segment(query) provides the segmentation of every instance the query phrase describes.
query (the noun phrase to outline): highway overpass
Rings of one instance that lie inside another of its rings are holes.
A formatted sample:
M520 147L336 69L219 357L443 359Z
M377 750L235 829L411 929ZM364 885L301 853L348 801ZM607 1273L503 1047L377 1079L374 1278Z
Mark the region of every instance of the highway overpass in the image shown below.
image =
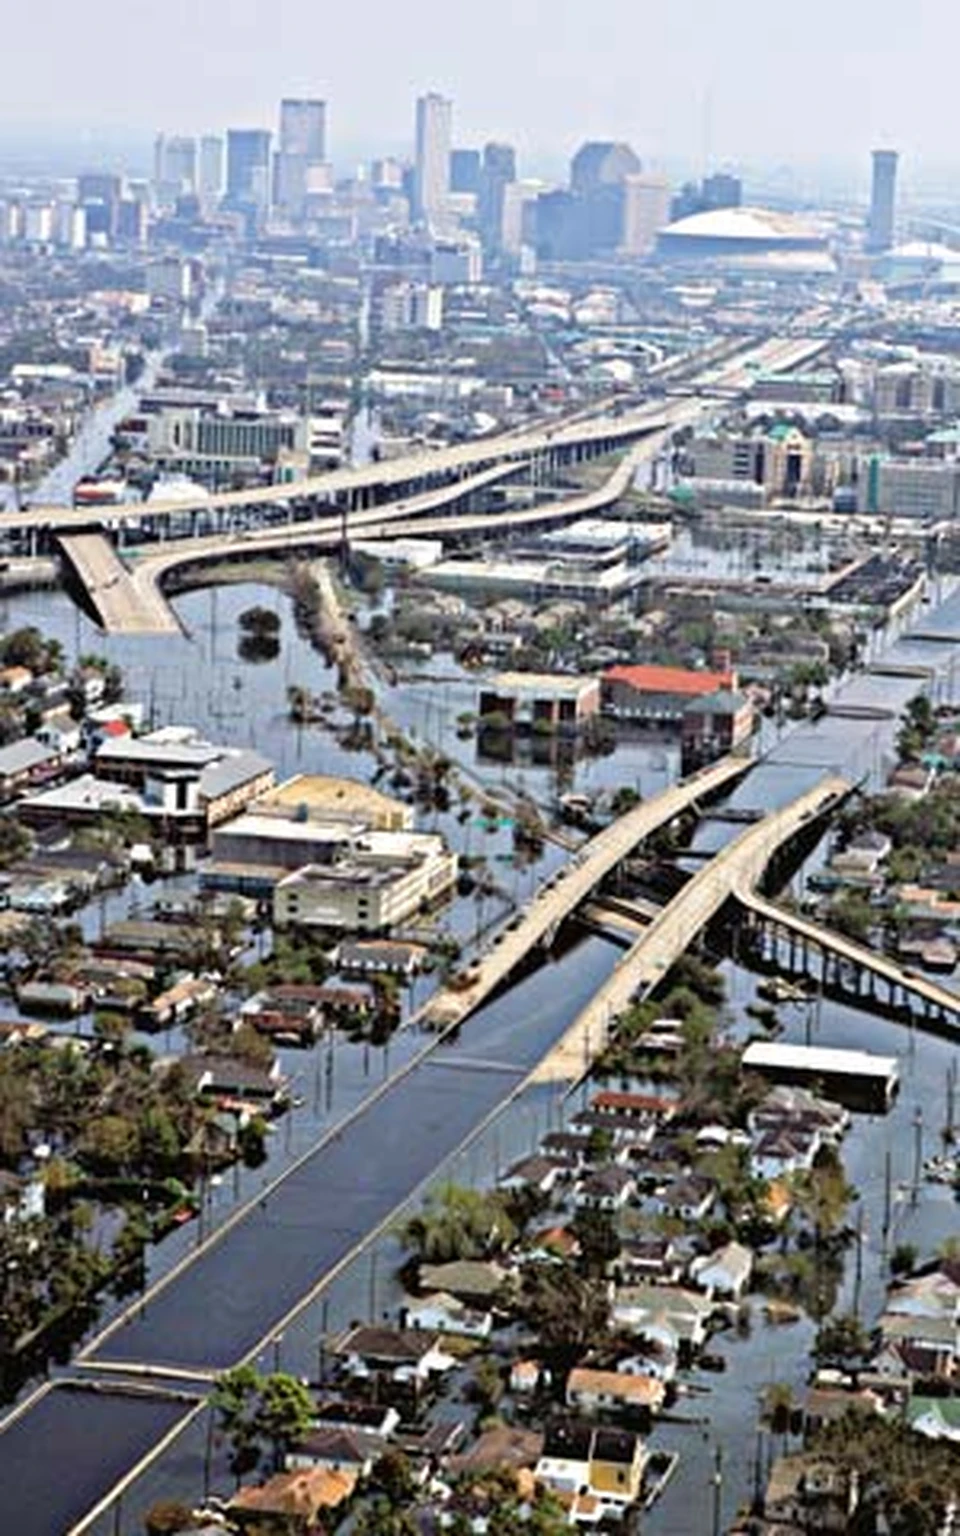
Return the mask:
M814 956L820 957L820 986L854 994L866 1002L882 1002L893 1011L909 1007L911 1001L918 1003L925 1017L960 1028L960 995L936 980L900 965L893 959L759 895L751 883L738 878L731 893L743 909L762 946L761 954L768 951L780 969L815 977Z
M166 537L171 527L192 524L188 531L223 532L236 516L279 505L309 516L320 508L353 511L375 507L395 498L447 486L464 477L498 465L533 461L540 473L623 449L665 423L662 402L631 409L613 410L601 418L557 418L520 431L513 431L445 448L425 449L399 458L333 471L296 481L210 495L198 486L195 502L188 497L121 504L96 510L53 506L34 506L0 513L0 534L45 536L98 522L128 543L140 536Z
M519 510L464 512L449 511L459 502L517 472L517 466L496 466L456 485L378 509L322 518L277 529L250 531L228 537L189 538L166 542L140 555L127 571L126 588L131 612L140 611L139 633L154 632L155 621L167 605L162 591L179 572L225 561L332 551L340 546L345 530L348 536L361 536L365 542L378 542L400 537L438 538L447 541L473 536L498 535L561 523L609 509L629 490L640 463L660 449L664 434L656 433L629 451L601 485L591 490Z
M713 763L630 810L594 837L549 881L540 888L527 908L515 919L514 926L501 931L492 948L474 966L461 975L461 985L448 985L438 992L424 1010L424 1022L438 1028L447 1028L464 1020L542 944L550 944L560 926L593 892L612 870L651 834L697 804L699 800L714 796L748 772L752 760L730 756Z
M538 1080L577 1081L588 1069L593 1058L603 1049L618 1017L635 1001L642 1000L654 992L690 944L737 891L750 892L759 882L777 851L803 830L831 812L851 792L852 784L838 776L830 776L779 810L768 814L718 851L661 910L624 955L608 979L582 1011L555 1052L542 1063L536 1075Z

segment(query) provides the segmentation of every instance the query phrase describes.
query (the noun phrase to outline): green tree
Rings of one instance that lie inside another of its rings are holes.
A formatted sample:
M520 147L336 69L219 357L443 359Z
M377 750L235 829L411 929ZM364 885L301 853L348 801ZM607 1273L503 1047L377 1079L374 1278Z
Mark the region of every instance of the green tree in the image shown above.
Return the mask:
M246 1473L253 1471L258 1464L260 1451L257 1413L262 1387L262 1378L252 1366L244 1365L225 1372L218 1380L211 1399L217 1423L229 1446L229 1460L231 1469L238 1481Z
M503 1198L497 1193L486 1193L448 1183L427 1199L423 1208L403 1224L399 1234L402 1245L422 1263L442 1263L470 1257L489 1257L507 1250L516 1238L516 1230L507 1212Z
M586 1275L600 1276L605 1274L610 1264L619 1257L621 1246L616 1224L609 1213L588 1208L576 1212L570 1227L580 1246L580 1262Z
M262 1384L254 1420L257 1435L269 1443L275 1468L282 1466L284 1454L307 1434L315 1420L315 1407L309 1391L301 1381L285 1373L273 1373Z
M602 1341L608 1332L610 1315L608 1292L604 1282L580 1275L571 1265L541 1262L527 1266L523 1274L518 1308L527 1324L537 1335L544 1354L559 1373L572 1367L592 1345Z
M870 1336L859 1319L853 1314L844 1314L826 1320L819 1329L815 1340L813 1352L817 1365L848 1369L863 1364L871 1352Z

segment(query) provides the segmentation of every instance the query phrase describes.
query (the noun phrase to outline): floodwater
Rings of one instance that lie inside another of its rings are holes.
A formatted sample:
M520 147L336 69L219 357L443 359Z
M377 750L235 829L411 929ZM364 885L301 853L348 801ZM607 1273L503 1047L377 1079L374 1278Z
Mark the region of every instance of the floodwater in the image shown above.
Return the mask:
M305 1160L282 1186L136 1316L96 1347L95 1358L185 1365L222 1364L256 1347L288 1368L311 1376L319 1332L395 1302L396 1245L386 1231L299 1318L281 1325L284 1312L366 1232L443 1166L462 1178L489 1180L507 1149L528 1150L557 1106L542 1090L523 1095L465 1151L459 1145L517 1087L526 1069L560 1033L608 972L616 952L601 940L588 939L545 964L469 1020L458 1039L389 1087L374 1108ZM266 746L282 771L356 771L362 760L336 747L327 734L295 730L285 719L284 689L291 681L317 689L325 686L323 661L293 632L287 601L271 590L247 587L178 599L190 637L160 647L149 641L107 642L58 595L16 600L5 623L35 622L63 639L69 650L96 649L118 659L129 677L129 693L151 701L156 720L190 720L230 743ZM935 1145L946 1070L955 1046L825 1000L815 1027L820 1044L861 1046L898 1055L903 1085L896 1108L885 1119L860 1118L844 1146L845 1163L865 1209L861 1301L865 1315L874 1316L884 1293L879 1215L885 1151L891 1149L897 1186L896 1239L931 1244L960 1227L952 1199L936 1189L911 1200L912 1118L917 1103L925 1108L925 1154ZM668 1536L708 1528L714 1444L723 1446L725 1521L753 1488L755 1395L772 1379L802 1383L813 1326L770 1329L758 1319L749 1338L722 1345L731 1367L723 1377L702 1378L709 1392L684 1410L709 1422L659 1429L654 1443L676 1443L682 1454L680 1471L644 1528ZM782 804L829 769L872 779L889 761L894 721L827 718L766 737L767 755L735 792L734 803L765 809ZM111 1400L96 1398L75 1431L76 1414L65 1418L54 1441L62 1474L49 1489L45 1532L60 1528L54 1507L79 1509L79 1489L89 1506L116 1478L115 1464L89 1452L94 1422L107 1434ZM123 1510L122 1530L137 1530L140 1509L163 1489L197 1493L201 1476L202 1436L193 1428L139 1483ZM236 659L235 615L255 601L276 607L283 623L281 662L257 669ZM42 1401L0 1440L0 1476L5 1487L17 1486L17 1457L27 1434L34 1446L50 1432ZM844 701L898 707L918 689L916 680L856 674L844 690ZM954 646L901 641L895 658L938 667L941 694L951 690ZM732 1028L746 1029L754 978L728 964ZM915 626L960 633L960 597ZM786 1038L803 1038L807 1025L799 1009L783 1011ZM730 837L731 827L708 821L700 834L709 848ZM604 761L615 783L618 756Z

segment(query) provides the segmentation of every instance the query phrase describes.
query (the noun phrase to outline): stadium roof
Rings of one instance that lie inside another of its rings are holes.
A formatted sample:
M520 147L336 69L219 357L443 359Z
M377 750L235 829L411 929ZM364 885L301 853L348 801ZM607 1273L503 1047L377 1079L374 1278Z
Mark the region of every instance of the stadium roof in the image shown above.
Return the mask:
M768 246L777 242L816 241L822 237L816 226L794 214L757 207L741 206L700 212L676 221L661 232L663 235L701 240L756 241L758 245Z

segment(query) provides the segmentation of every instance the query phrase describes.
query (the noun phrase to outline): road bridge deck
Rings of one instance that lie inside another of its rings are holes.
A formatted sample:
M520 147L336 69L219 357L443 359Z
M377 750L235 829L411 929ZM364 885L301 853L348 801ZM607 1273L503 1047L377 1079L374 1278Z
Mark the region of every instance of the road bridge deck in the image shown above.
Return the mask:
M102 532L88 532L60 535L60 545L66 559L84 588L105 630L109 633L138 634L160 634L181 633L178 621L158 588L143 588L137 585L112 545Z
M499 940L470 974L470 983L459 990L448 985L434 996L424 1014L433 1025L446 1027L466 1019L514 971L534 948L551 938L563 921L592 894L597 885L646 837L694 805L697 800L717 793L747 772L752 764L747 758L725 757L632 809L586 843L572 861L541 889L514 927L503 931Z
M634 1001L646 998L660 985L675 962L736 891L752 891L777 850L807 825L838 805L852 788L848 780L831 775L787 805L753 825L718 851L711 859L658 914L618 963L608 979L583 1009L555 1051L543 1061L534 1075L538 1081L577 1081L606 1042L615 1019Z
M320 505L365 506L380 493L388 500L391 493L418 486L427 489L442 479L450 481L501 464L548 456L586 455L628 447L636 438L669 425L668 414L659 403L585 419L556 418L525 429L359 466L330 471L298 481L210 495L199 487L195 503L183 499L124 504L99 511L101 522L134 526L142 521L182 516L192 510L208 514L254 508L284 501L315 501ZM53 529L90 524L91 510L54 506L35 506L0 513L0 531L37 527Z
M833 930L789 910L763 897L748 883L738 880L732 892L738 903L751 915L777 927L808 945L849 964L888 985L891 1002L895 995L912 996L934 1011L960 1024L960 995L937 981L905 968L894 960Z
M496 466L458 484L381 508L286 525L261 531L247 531L231 537L213 536L168 541L140 557L132 569L132 586L143 595L144 607L153 610L165 601L161 587L178 569L257 555L281 555L301 549L328 550L339 546L345 528L348 536L361 536L365 542L385 542L399 537L448 538L508 531L571 520L608 509L628 491L638 466L658 448L660 439L648 439L627 453L602 484L594 489L520 511L437 514L439 508L490 486L517 472L518 465Z

